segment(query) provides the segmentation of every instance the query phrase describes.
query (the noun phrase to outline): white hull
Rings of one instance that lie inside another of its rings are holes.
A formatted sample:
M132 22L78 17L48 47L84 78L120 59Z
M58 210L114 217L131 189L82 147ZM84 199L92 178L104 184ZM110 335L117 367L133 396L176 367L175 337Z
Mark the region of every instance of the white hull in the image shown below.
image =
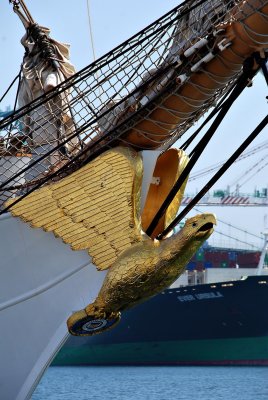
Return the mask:
M72 312L82 308L96 297L105 276L105 272L98 272L90 262L90 258L86 251L73 251L59 239L55 238L53 234L44 232L40 229L33 229L19 220L4 214L0 219L0 252L1 256L0 269L0 328L1 332L0 351L2 366L0 377L0 398L4 400L23 400L30 397L45 370L69 334L65 322Z

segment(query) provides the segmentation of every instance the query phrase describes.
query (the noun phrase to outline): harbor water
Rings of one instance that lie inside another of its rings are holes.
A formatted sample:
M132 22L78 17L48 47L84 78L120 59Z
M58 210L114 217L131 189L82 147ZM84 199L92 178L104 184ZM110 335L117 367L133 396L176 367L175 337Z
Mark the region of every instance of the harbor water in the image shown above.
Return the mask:
M115 400L169 400L173 399L184 400L268 400L268 367L262 367L50 367L45 374L32 397L32 400L72 400L76 399L83 400L104 400L108 399Z

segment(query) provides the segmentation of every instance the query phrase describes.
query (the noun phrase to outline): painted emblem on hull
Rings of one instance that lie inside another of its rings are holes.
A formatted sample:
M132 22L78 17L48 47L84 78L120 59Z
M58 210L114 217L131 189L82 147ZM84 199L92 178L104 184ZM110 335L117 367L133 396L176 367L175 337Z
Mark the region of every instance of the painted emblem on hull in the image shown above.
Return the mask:
M73 328L76 333L76 335L80 336L92 335L97 333L101 333L115 326L120 320L121 314L119 313L117 317L118 318L110 319L96 319L88 317L79 319L73 324Z

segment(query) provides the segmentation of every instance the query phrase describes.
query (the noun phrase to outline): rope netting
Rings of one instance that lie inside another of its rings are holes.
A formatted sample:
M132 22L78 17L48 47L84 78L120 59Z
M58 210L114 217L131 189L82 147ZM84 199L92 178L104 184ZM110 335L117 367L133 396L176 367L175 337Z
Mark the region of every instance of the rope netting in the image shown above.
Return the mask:
M214 57L221 59L221 52L232 43L224 37L224 25L239 18L240 23L256 11L263 18L267 19L262 10L267 1L263 0L254 1L245 8L245 1L239 2L231 0L191 0L180 5L116 48L60 84L54 89L44 94L0 121L0 210L5 210L3 204L8 198L23 194L37 186L64 176L105 150L116 145L126 145L134 147L138 150L159 148L164 149L169 147L185 133L189 127L213 105L225 93L241 73L243 60L228 77L217 75L205 68L207 64ZM21 79L31 78L34 82L40 78L34 63L27 71L28 76ZM203 85L191 76L205 74L214 85ZM199 95L193 96L182 91L186 86ZM247 30L248 35L254 35L251 31Z

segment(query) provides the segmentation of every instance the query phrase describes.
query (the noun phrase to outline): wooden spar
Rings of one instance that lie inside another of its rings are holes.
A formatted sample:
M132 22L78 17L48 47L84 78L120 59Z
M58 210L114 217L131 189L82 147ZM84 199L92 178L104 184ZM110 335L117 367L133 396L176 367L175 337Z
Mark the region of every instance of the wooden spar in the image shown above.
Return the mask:
M30 13L24 1L25 0L18 0L18 2L21 6L24 12L28 19L30 24L34 24L35 22Z
M140 121L132 128L124 134L123 138L132 145L140 149L151 149L159 147L170 136L170 132L180 124L192 117L196 110L200 110L203 104L211 98L216 91L223 88L240 70L245 60L255 52L263 52L268 46L268 5L267 1L259 0L249 0L240 2L234 9L232 13L235 17L233 21L227 21L215 27L216 30L224 29L222 34L215 38L215 46L219 46L220 42L224 39L225 43L230 43L230 45L215 54L214 58L207 62L202 64L202 68L200 71L192 72L188 79L171 94L166 96L164 100L151 112L147 118Z

